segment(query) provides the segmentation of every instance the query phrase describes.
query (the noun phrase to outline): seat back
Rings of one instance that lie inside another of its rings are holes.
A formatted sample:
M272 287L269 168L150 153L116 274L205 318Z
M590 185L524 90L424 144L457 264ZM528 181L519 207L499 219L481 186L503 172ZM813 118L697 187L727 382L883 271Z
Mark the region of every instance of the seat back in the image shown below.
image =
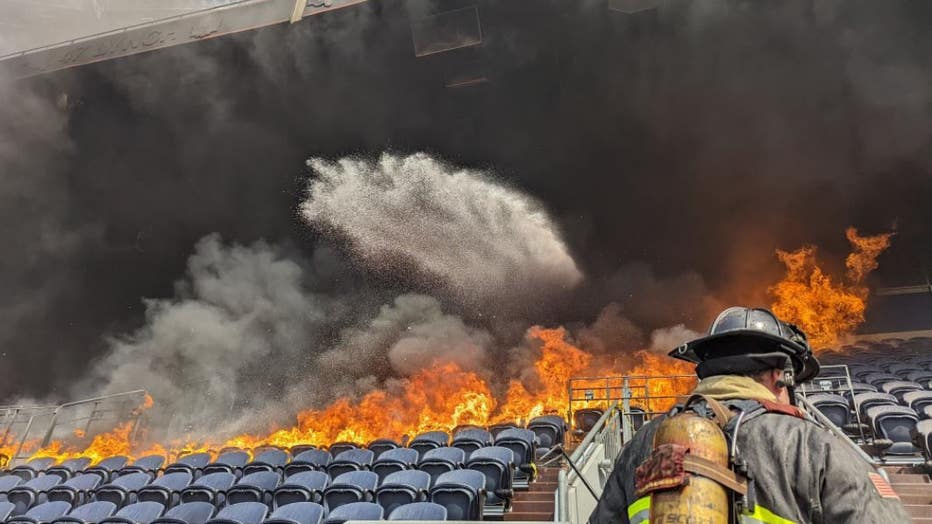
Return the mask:
M156 519L161 516L165 509L163 505L159 503L150 501L145 501L128 505L118 511L115 516L103 520L100 524L109 524L110 522L122 524L149 524Z
M388 520L393 521L443 521L447 520L448 513L446 508L442 505L430 502L415 502L397 508L389 514Z
M282 471L283 466L287 463L290 457L288 453L282 450L273 448L260 453L252 462L244 466L243 471L244 475L260 471Z
M329 515L325 521L325 524L342 524L350 520L381 520L384 515L384 511L382 507L377 504L370 502L352 502L338 507L330 511Z
M197 501L215 503L219 503L223 500L222 495L232 486L236 479L234 474L227 472L218 472L205 475L181 491L180 497L182 502L192 502Z
M259 524L264 520L268 514L268 507L264 504L253 502L243 502L225 506L215 517L208 521L209 522L220 524Z
M439 477L430 491L430 501L443 506L447 509L449 520L482 520L482 508L484 504L483 489L485 482L485 477L481 472L470 470L456 470L444 474Z
M506 503L510 498L509 491L513 489L514 463L513 452L507 448L495 446L477 450L467 461L466 468L481 472L485 477L486 504L497 505Z
M203 467L203 471L205 475L220 472L226 472L238 475L242 474L242 468L249 460L249 454L241 450L232 450L220 454L215 461Z
M210 463L211 455L205 452L199 452L182 456L175 462L166 467L164 471L167 474L178 472L185 472L189 473L193 476L199 476L203 468Z
M296 455L289 464L284 465L285 476L289 476L302 471L316 470L325 471L332 461L332 456L329 451L317 449L310 449Z
M850 423L850 409L848 403L843 396L825 393L818 393L809 396L808 399L820 412L834 424L839 427L843 427Z
M271 502L272 493L279 484L280 478L277 472L265 471L259 471L244 476L233 486L227 492L226 498L228 504L234 504L244 502L258 502L266 504Z
M50 501L36 506L28 510L23 516L27 517L21 521L17 521L17 517L13 517L5 521L9 524L16 522L25 522L34 523L32 522L46 523L51 522L67 514L72 509L72 505L63 501Z
M386 514L390 514L396 507L424 500L431 481L430 475L423 471L411 470L395 472L385 478L377 490L375 497L376 502L384 508Z
M368 471L351 471L334 478L330 486L325 489L323 496L324 505L331 511L335 508L353 502L371 501L379 477L375 473Z
M324 507L318 504L311 502L298 502L277 508L265 521L265 524L320 524L326 512Z
M429 450L447 446L449 443L449 436L446 432L440 431L431 431L417 435L408 445L408 447L417 451L420 457L424 455Z
M106 501L95 501L77 507L73 509L64 517L57 519L60 521L65 521L93 523L99 523L104 519L113 515L116 511L117 507L114 503Z
M194 501L180 504L168 510L163 517L153 521L153 524L204 524L214 516L216 510L213 504L200 501Z
M273 502L276 507L283 506L297 502L320 502L322 499L322 492L330 483L330 478L326 473L318 471L304 471L288 477L275 491L273 495Z
M384 452L401 447L400 444L390 439L375 439L367 445L367 449L372 450L376 458L380 457Z
M914 453L916 449L912 443L912 435L918 422L918 415L910 409L902 406L879 405L868 409L867 416L870 421L875 434L895 442L892 446L886 450L885 454L897 455Z
M412 468L416 464L418 457L417 451L409 448L395 448L385 451L377 457L371 467L371 470L377 474L381 480L390 474L394 472Z

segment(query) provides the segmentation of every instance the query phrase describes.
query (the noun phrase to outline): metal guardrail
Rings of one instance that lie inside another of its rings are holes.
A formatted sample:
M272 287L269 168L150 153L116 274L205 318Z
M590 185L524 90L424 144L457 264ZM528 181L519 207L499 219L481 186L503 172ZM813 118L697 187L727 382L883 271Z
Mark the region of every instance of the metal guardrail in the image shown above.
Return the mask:
M580 443L569 458L583 475L588 475L588 485L601 490L616 456L620 453L622 446L622 424L619 404L616 400L605 412L592 429ZM580 516L584 513L587 518L597 501L589 491L581 488L584 483L575 470L558 472L554 520L564 522L581 522Z

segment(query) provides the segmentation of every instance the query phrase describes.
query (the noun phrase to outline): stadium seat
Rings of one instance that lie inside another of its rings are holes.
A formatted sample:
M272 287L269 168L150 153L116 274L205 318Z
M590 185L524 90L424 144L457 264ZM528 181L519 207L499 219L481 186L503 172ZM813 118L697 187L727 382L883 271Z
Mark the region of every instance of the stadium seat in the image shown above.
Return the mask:
M367 449L372 450L377 459L383 453L389 450L399 448L401 447L399 443L391 439L382 438L374 440L367 445Z
M808 396L807 399L827 418L838 427L843 428L851 422L851 417L849 403L845 398L839 395L827 393L816 393Z
M176 470L175 472L165 474L146 486L140 489L137 494L138 501L147 501L160 503L166 508L170 508L180 503L181 492L192 483L193 479L192 472Z
M21 477L10 475L5 476L0 476L0 496L4 500L6 499L6 495L8 491L24 483Z
M226 497L227 504L236 504L244 502L257 502L269 505L272 501L272 494L278 486L280 482L280 478L279 473L270 471L259 471L242 476L243 477L227 490Z
M478 449L467 459L466 468L481 472L485 477L484 487L486 494L485 504L487 509L495 508L505 512L510 505L513 494L513 481L515 468L513 451L507 448L496 446Z
M205 476L213 473L224 472L232 474L238 477L242 475L242 469L249 460L249 454L241 450L230 450L220 454L215 461L203 467L203 472Z
M393 521L443 521L447 520L447 510L444 506L430 502L417 502L398 507L389 515L388 520Z
M67 514L52 521L55 524L96 524L116 513L117 507L114 503L106 501L94 501L74 508Z
M904 394L910 391L919 391L923 389L920 384L914 382L902 381L889 381L891 382L886 382L881 385L881 390L886 393L894 395L901 402Z
M331 511L340 506L353 502L365 502L372 501L378 482L378 476L370 471L352 471L342 474L332 480L331 484L324 490L323 497L324 506Z
M921 420L916 424L913 444L919 448L922 452L927 461L932 461L932 419L928 418L927 419Z
M116 472L127 466L128 458L124 456L113 456L104 459L95 465L85 469L84 472L88 474L94 474L101 477L101 483L109 483L113 479Z
M326 512L325 508L319 504L311 502L298 502L277 508L262 524L321 524Z
M472 428L468 428L455 433L453 438L452 447L458 448L463 450L467 458L474 450L487 446L491 446L493 441L491 433L484 429Z
M515 463L518 468L515 474L514 481L515 487L526 487L533 478L533 469L530 465L534 462L536 447L536 436L532 431L518 428L504 430L495 438L495 445L510 449L514 454Z
M62 516L66 515L72 508L71 504L61 501L50 501L36 506L28 510L25 514L21 514L11 517L6 520L6 524L47 524Z
M330 478L325 472L317 471L302 471L286 478L282 484L277 487L273 495L274 507L279 507L299 502L313 502L318 503L322 502L323 491L330 485Z
M313 449L317 449L317 446L310 444L298 444L288 448L293 458L306 451Z
M497 437L499 433L506 430L516 428L521 428L517 424L512 422L502 423L496 424L489 426L488 430L493 435L493 441Z
M8 473L19 477L25 481L29 481L35 478L55 463L55 459L44 457L29 460L27 463L13 468L8 471Z
M932 372L926 369L922 369L910 373L905 376L906 380L918 383L926 390L932 390Z
M527 428L535 433L539 442L539 447L548 449L558 444L563 444L566 428L566 422L562 417L555 415L545 415L534 418L528 423Z
M433 483L441 474L463 468L465 464L465 453L462 449L450 447L438 448L427 451L420 459L417 466L419 470L426 472L430 475Z
M258 454L254 460L243 467L243 474L248 475L252 473L263 471L282 474L284 465L289 462L290 457L288 453L282 450L273 448Z
M158 455L148 455L140 458L134 461L132 465L123 467L119 471L116 476L122 476L137 473L145 473L154 478L158 473L165 461L165 457Z
M181 501L186 503L195 501L206 502L219 506L225 501L225 493L232 486L236 480L236 476L232 473L226 471L214 473L206 474L181 491L180 496Z
M899 377L889 373L883 372L876 372L863 375L863 381L880 388L882 384L886 382L897 381L899 380Z
M897 400L895 396L886 393L872 392L856 394L853 399L855 407L862 421L866 420L866 411L872 407L882 405L897 405Z
M580 409L575 411L573 416L575 428L585 434L592 430L604 414L604 411L600 409L590 409Z
M377 489L375 493L375 501L384 508L386 514L390 514L394 509L402 505L426 500L428 490L430 486L431 478L426 472L414 470L407 470L393 473L387 476Z
M348 442L342 441L331 444L328 449L331 455L334 457L346 451L356 449L360 449L362 446L352 442Z
M77 473L82 471L90 465L92 459L84 457L79 458L74 458L66 460L59 464L48 468L45 472L46 475L56 475L62 478L63 481L67 480L74 476Z
M411 469L415 467L418 459L418 455L417 451L409 448L395 448L384 452L376 458L370 469L377 474L381 482L390 474L399 471Z
M152 521L152 524L205 524L208 520L214 516L216 509L214 505L206 502L198 501L193 502L183 503L168 510L163 516Z
M0 504L0 522L4 522L10 517L15 509L15 505L7 501L2 501Z
M145 501L131 504L122 508L113 516L103 519L99 524L149 524L153 521L161 516L165 509L163 505L157 502Z
M448 446L450 438L446 432L440 431L429 431L416 436L408 443L408 447L417 451L419 456L421 457L429 450Z
M73 506L77 506L83 504L89 500L90 494L101 484L101 476L93 474L80 474L60 484L52 487L47 491L47 499L51 501L63 501L67 502Z
M327 467L332 461L332 455L327 450L314 449L310 449L295 456L292 461L284 466L284 472L287 477L303 471L326 471Z
M335 478L344 473L352 471L361 471L370 469L374 458L374 454L371 450L354 448L344 451L338 455L337 454L327 468L328 473L330 474L331 478Z
M16 505L15 514L20 514L38 503L46 502L46 494L49 489L61 483L61 478L56 476L44 476L44 475L32 479L14 488L10 489L7 493L7 500Z
M220 510L218 514L206 522L206 524L259 524L264 521L268 514L268 507L264 504L256 502L244 502L230 505L229 505Z
M906 405L921 415L925 406L932 405L932 391L920 390L918 391L910 391L903 394L902 403Z
M879 438L888 439L894 443L883 453L895 455L911 454L917 451L912 442L912 434L918 422L918 415L908 407L891 405L878 405L867 409L867 416L875 435Z
M484 489L485 477L481 472L470 470L455 470L441 475L429 492L430 501L446 507L449 520L482 520L485 494Z
M338 507L330 512L323 524L343 524L348 521L353 520L381 520L384 515L384 511L382 507L377 504L370 502L353 502Z
M140 489L151 481L150 474L143 472L119 476L110 483L99 487L95 491L95 498L99 501L109 501L119 508L136 501L136 494Z
M179 472L184 472L189 474L193 480L202 474L203 468L207 466L211 460L211 454L204 452L198 453L192 453L181 457L175 462L171 464L164 469L164 474L169 474Z
M898 377L902 380L905 380L909 373L922 370L922 369L911 363L905 363L901 362L899 363L895 363L888 366L886 371Z

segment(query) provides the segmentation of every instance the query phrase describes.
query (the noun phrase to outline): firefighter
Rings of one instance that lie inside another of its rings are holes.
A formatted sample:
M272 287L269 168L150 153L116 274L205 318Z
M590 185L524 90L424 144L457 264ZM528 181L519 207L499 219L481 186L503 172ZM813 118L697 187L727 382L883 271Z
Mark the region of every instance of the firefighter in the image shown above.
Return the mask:
M727 409L730 423L724 427L732 456L747 484L747 495L732 494L731 518L743 523L789 524L794 523L879 523L909 523L910 519L889 484L848 444L818 424L791 403L793 383L802 383L818 375L819 365L799 328L781 321L769 310L735 307L724 310L712 324L708 335L687 343L671 352L670 356L696 363L696 373L700 380L692 394L712 398L711 402ZM650 517L650 496L637 496L636 469L652 456L654 437L663 420L683 409L680 405L668 414L653 420L640 429L618 457L598 504L589 518L589 524L645 523ZM711 415L701 401L692 410Z

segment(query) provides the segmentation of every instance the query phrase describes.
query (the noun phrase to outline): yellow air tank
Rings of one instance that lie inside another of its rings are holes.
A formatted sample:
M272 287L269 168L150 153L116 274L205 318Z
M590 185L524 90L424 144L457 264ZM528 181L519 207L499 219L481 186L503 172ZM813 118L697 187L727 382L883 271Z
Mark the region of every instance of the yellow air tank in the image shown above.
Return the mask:
M730 492L717 482L708 478L690 473L688 483L680 488L654 492L651 499L650 510L650 522L661 524L729 524ZM689 412L685 412L669 418L661 423L654 437L654 448L664 444L676 444L689 448L689 455L707 460L727 469L729 465L728 447L724 434L714 421L698 416Z

